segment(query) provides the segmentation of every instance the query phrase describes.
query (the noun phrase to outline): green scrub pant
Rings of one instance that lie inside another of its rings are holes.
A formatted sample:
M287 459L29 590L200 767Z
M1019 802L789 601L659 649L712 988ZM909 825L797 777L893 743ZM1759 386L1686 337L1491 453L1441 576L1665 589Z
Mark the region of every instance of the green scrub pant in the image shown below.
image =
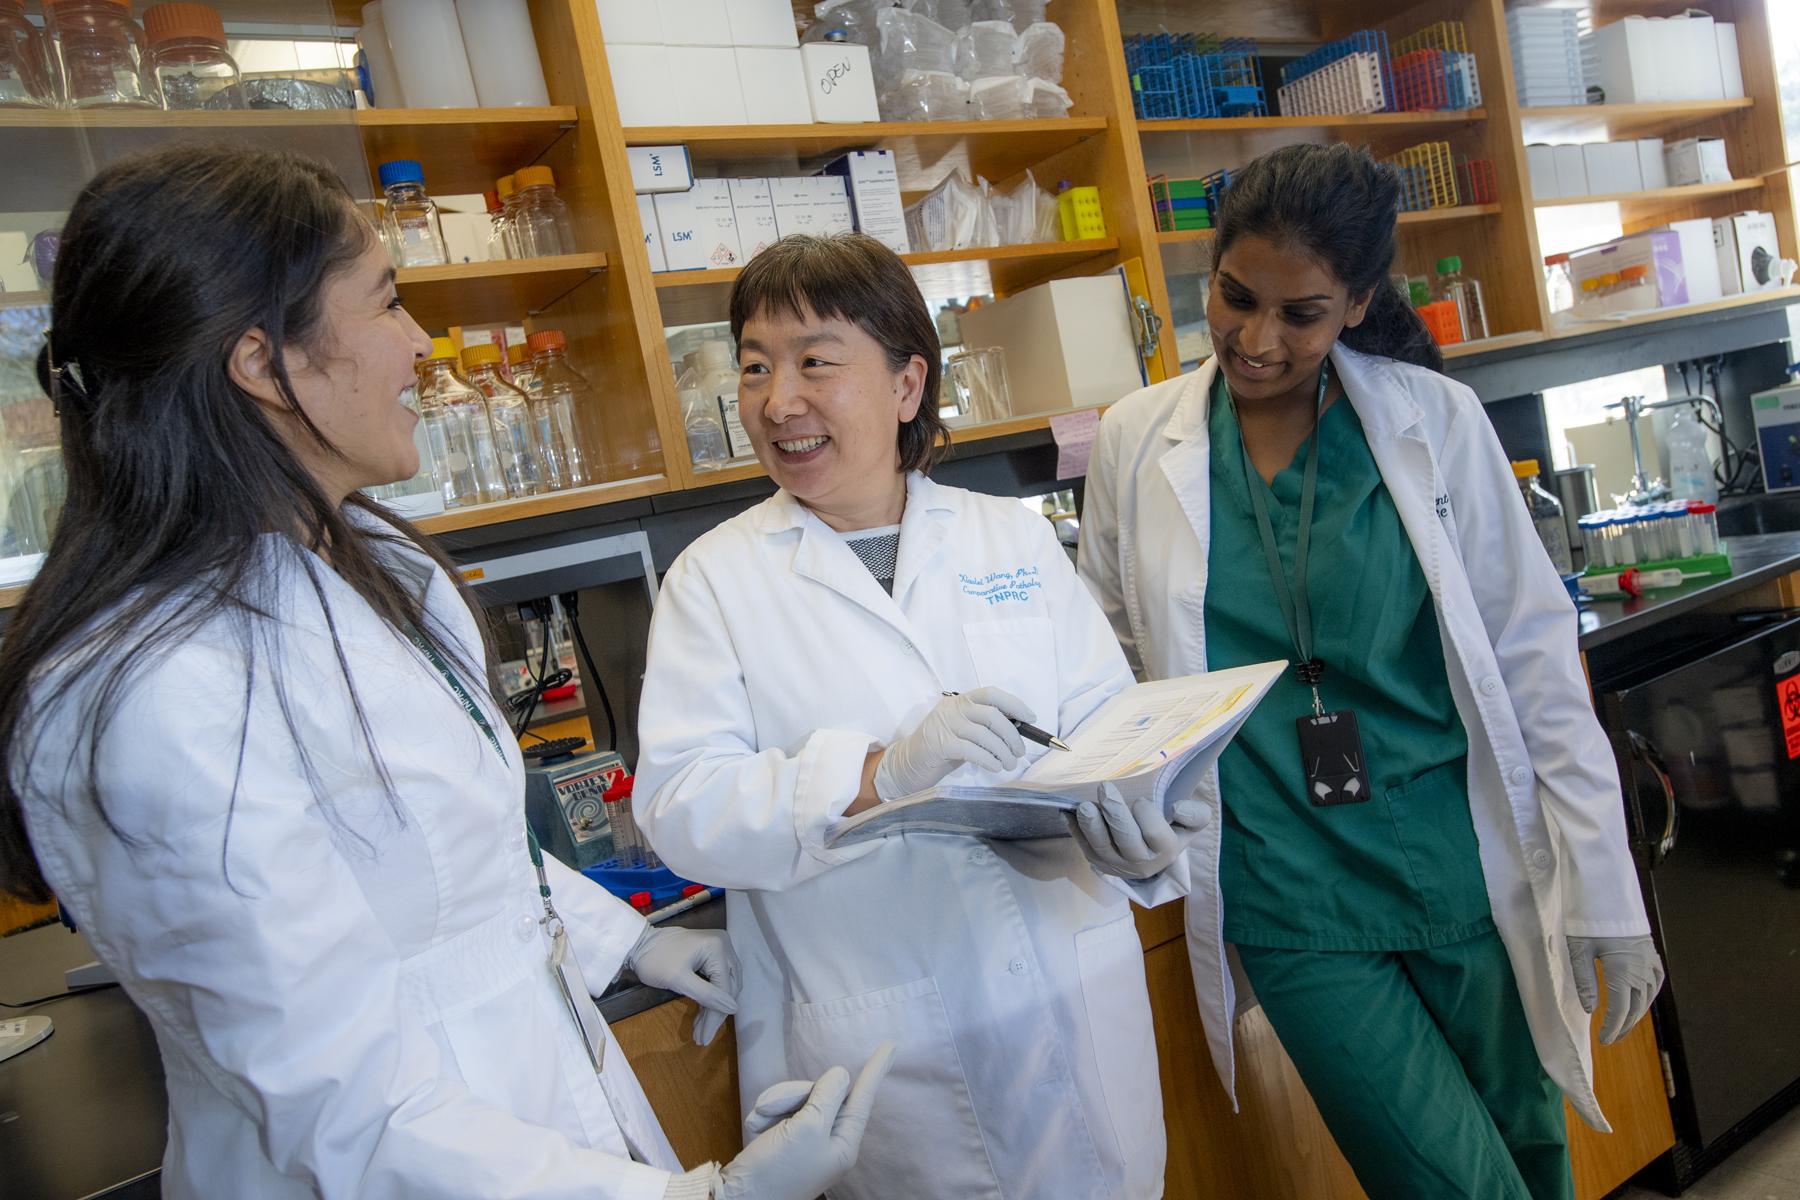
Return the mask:
M1431 949L1391 952L1347 952L1238 947L1242 965L1270 1021L1362 1187L1375 1200L1574 1200L1561 1092L1544 1072L1535 1051L1508 958L1497 933L1491 931L1471 939Z

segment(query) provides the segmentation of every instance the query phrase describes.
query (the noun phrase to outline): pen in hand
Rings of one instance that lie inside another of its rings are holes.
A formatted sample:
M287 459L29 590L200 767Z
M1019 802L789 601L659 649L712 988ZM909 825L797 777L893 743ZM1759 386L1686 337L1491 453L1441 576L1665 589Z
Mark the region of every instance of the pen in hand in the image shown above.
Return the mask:
M1031 724L1007 717L1023 738L1036 744L1057 750L1068 751L1072 748L1059 738ZM960 693L953 691L945 691L941 694L946 698L958 696Z

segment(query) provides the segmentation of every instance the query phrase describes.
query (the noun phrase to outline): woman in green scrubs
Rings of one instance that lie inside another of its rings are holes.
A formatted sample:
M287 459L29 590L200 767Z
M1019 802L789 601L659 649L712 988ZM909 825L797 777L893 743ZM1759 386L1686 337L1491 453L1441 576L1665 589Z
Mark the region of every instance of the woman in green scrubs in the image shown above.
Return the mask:
M1294 663L1219 760L1216 890L1189 898L1188 927L1198 995L1216 1060L1228 1071L1231 981L1216 979L1224 941L1234 944L1246 977L1365 1190L1377 1200L1564 1200L1572 1195L1562 1095L1595 1121L1584 1011L1594 1008L1594 956L1607 966L1609 1041L1642 1016L1662 979L1625 843L1617 776L1581 680L1573 610L1507 478L1506 461L1474 395L1445 378L1430 334L1385 276L1394 255L1398 180L1360 149L1290 146L1251 163L1231 185L1221 209L1207 314L1217 355L1196 373L1129 396L1107 414L1090 469L1080 564L1142 674L1158 677L1285 658Z

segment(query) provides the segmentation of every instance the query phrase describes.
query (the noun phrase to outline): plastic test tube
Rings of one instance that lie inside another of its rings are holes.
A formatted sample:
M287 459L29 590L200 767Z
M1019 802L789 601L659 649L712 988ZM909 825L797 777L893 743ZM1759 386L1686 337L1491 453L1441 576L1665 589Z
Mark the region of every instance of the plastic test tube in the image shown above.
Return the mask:
M1719 550L1719 543L1716 516L1716 505L1696 502L1689 505L1689 511L1695 519L1696 531L1696 549L1698 554L1716 554Z
M628 798L621 796L613 796L605 799L604 803L613 837L615 860L620 867L631 867L636 865L641 855L641 843L630 808Z

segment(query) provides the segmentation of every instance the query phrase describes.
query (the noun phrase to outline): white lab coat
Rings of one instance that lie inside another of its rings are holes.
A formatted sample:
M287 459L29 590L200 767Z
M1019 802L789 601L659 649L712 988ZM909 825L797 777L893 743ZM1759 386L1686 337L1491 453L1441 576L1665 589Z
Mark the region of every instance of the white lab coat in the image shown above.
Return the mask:
M1589 1020L1577 1000L1564 937L1646 935L1650 927L1628 850L1616 763L1594 713L1578 652L1576 613L1535 533L1497 439L1473 391L1439 374L1337 345L1330 356L1417 555L1436 608L1455 705L1469 735L1468 790L1492 912L1509 955L1540 1060L1580 1114L1595 1128L1608 1129L1593 1092ZM1204 610L1208 567L1210 455L1207 416L1216 363L1209 361L1195 372L1133 393L1105 414L1090 464L1081 543L1081 573L1105 608L1137 672L1154 679L1206 670ZM1188 854L1195 861L1186 922L1195 987L1214 1063L1227 1090L1235 1094L1231 1019L1238 994L1227 960L1217 876L1220 824L1215 822ZM1244 571L1266 571L1261 559L1241 564ZM1216 771L1202 790L1217 797Z
M856 1169L830 1193L836 1199L1157 1197L1161 1194L1164 1152L1160 1093L1142 953L1125 895L1088 866L1072 838L997 843L941 834L909 834L834 852L823 841L857 793L866 753L911 731L946 691L996 684L1026 700L1043 728L1067 732L1132 680L1115 638L1044 520L1011 499L977 495L909 475L892 598L840 538L785 491L705 534L668 571L653 621L641 712L637 816L654 847L678 874L728 888L729 930L744 971L736 1023L744 1103L771 1083L861 1061L885 1038L899 1051L874 1108ZM1185 868L1142 888L1145 898L1172 897L1185 887ZM982 778L969 766L950 778Z
M220 620L138 674L100 744L97 783L107 813L129 841L108 831L74 779L90 732L67 705L40 714L25 800L29 833L45 874L91 944L153 1026L166 1070L170 1117L162 1187L170 1197L568 1197L661 1200L677 1163L619 1047L609 1036L604 1074L597 1079L547 966L548 942L524 836L522 760L480 679L467 682L507 751L504 765L431 665L321 562L273 534L263 538L257 582L283 623L278 659L259 654L244 760L238 764L246 659ZM597 886L547 857L554 897L592 991L606 986L645 928L641 917ZM479 664L479 634L450 580L411 546L383 552L425 592L429 610ZM396 813L369 763L302 556L318 574L366 714L400 803ZM270 683L284 677L294 717L333 814L320 812Z

